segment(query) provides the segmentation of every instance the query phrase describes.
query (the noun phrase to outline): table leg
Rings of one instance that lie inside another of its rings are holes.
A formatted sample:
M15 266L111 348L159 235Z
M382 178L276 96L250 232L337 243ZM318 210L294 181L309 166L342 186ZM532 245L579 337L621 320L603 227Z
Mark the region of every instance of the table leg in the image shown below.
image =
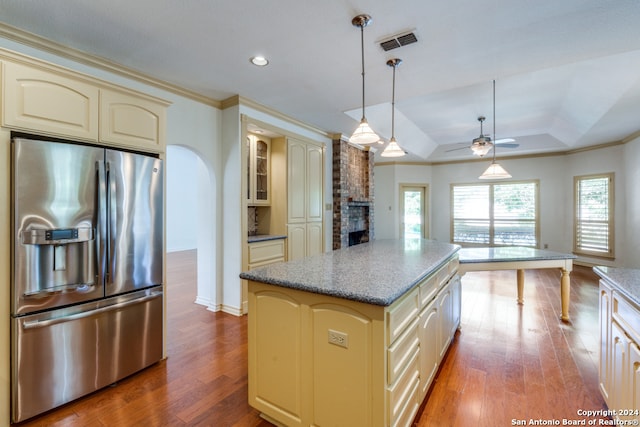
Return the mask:
M561 282L561 305L562 309L561 320L566 321L570 321L569 312L570 290L570 273L567 269L562 269Z
M518 269L517 272L517 303L519 304L523 304L524 302L523 296L524 284L524 275L525 271L521 269Z

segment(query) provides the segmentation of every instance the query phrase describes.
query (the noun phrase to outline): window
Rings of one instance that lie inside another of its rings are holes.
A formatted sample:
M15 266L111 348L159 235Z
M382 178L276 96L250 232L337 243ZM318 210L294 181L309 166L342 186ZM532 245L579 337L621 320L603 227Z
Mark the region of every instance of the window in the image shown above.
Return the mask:
M613 247L613 191L614 173L574 177L574 213L574 252L581 254L613 258L614 254Z
M531 182L519 182L480 184L452 185L452 242L461 244L481 246L521 246L538 247L538 181Z

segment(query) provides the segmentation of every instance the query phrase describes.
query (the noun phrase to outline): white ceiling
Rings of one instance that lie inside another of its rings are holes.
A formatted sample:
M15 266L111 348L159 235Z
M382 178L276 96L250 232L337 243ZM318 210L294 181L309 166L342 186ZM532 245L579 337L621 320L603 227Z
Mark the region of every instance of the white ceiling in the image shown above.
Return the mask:
M441 161L474 157L469 150L447 151L468 144L481 133L477 116L486 115L485 134L492 130L492 79L496 80L496 138L515 138L519 148L497 148L499 156L567 150L621 140L640 131L640 0L397 0L323 0L232 1L122 0L99 1L75 0L0 1L0 22L106 59L220 101L238 94L328 132L350 135L361 116L360 29L351 25L351 19L362 12L371 15L374 22L364 30L366 71L366 115L372 127L386 139L390 138L392 69L385 62L394 56L403 60L396 73L396 140L410 155L402 160ZM419 42L385 53L377 43L389 36L413 30ZM250 56L265 55L271 63L261 69L249 63Z

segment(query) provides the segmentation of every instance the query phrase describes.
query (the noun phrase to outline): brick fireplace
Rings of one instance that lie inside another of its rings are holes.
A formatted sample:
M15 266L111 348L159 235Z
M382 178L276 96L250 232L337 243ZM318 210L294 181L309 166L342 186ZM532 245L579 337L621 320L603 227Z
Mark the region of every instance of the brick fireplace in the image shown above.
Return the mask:
M374 153L352 145L340 139L334 139L333 144L333 245L334 250L374 240L374 185L373 181Z

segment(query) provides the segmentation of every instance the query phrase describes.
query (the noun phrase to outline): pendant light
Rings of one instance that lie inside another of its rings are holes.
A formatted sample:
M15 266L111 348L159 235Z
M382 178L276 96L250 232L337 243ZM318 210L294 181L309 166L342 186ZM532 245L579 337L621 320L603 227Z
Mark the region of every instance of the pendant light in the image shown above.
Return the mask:
M512 177L503 167L496 162L496 146L494 143L493 150L493 159L491 164L479 178L480 179L504 179ZM496 140L495 125L495 78L493 81L493 134L494 140Z
M362 71L362 118L359 125L350 138L350 142L361 145L372 144L380 141L379 136L372 130L367 121L365 115L365 77L364 54L364 27L368 26L372 21L372 18L368 15L362 14L352 18L352 25L361 28L361 49Z
M398 58L388 60L386 64L391 67L393 67L392 99L392 111L391 118L392 116L391 129L391 137L389 142L387 146L381 154L381 156L386 157L400 157L405 155L405 151L397 144L394 134L395 103L395 79L396 69L402 62L402 60Z

